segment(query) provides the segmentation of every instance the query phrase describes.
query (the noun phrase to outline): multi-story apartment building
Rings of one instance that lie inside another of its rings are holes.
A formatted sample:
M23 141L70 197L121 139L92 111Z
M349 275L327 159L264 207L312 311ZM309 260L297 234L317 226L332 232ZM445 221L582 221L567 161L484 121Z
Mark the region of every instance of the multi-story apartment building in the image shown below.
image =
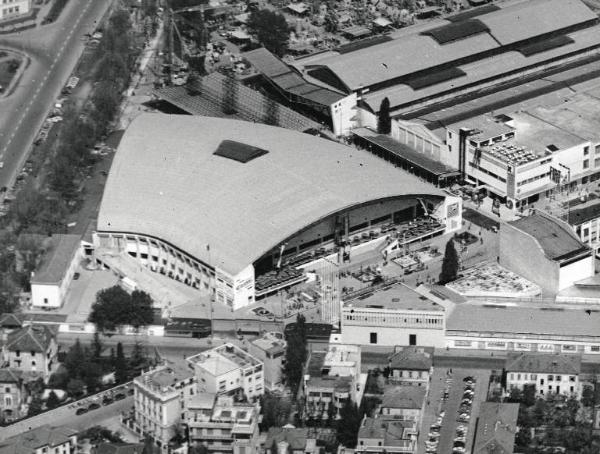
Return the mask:
M266 388L271 390L282 385L282 373L285 362L286 343L281 333L266 333L265 335L251 342L249 346L249 352L264 364L264 380Z
M259 450L259 421L260 407L258 403L240 403L234 402L234 398L230 396L215 396L215 394L204 393L186 400L185 422L189 432L189 442L193 445L204 445L210 454L257 454Z
M331 417L338 418L340 410L349 399L359 404L362 393L360 386L361 356L360 347L353 345L331 344L324 350L317 350L311 351L308 361L306 375L304 376L303 387L305 398L305 419L321 419L325 420Z
M507 376L506 385L508 389L514 388L523 389L525 385L535 385L537 395L558 394L572 395L577 397L581 396L582 387L579 378L581 370L581 356L577 355L553 354L541 354L524 353L516 355L511 355L507 358L505 368Z
M396 421L388 419L365 417L359 429L358 437L358 441L355 452L360 454L379 453L409 454L416 453L418 428L414 421Z
M398 284L349 301L343 301L341 321L343 342L361 345L373 345L394 346L398 345L413 346L444 347L445 339L445 314L444 307L426 298L404 284Z
M427 392L427 388L408 385L400 385L398 386L391 386L385 389L381 405L381 417L397 420L406 421L415 421L419 426L421 419L425 403Z
M3 346L2 350L4 363L7 367L13 368L40 376L46 380L57 364L56 358L58 347L55 332L47 326L32 325L28 325L21 328L10 331L6 336L6 341Z
M186 364L172 364L162 365L134 379L134 417L132 423L134 430L140 434L150 436L163 451L167 450L169 442L176 432L176 428L180 423L185 399L196 394L196 381L193 370Z
M31 11L31 0L0 0L0 21L5 20L11 19L27 14Z
M4 368L0 370L0 422L9 422L24 416L22 410L27 395L21 370Z
M18 435L3 440L0 446L0 454L77 454L77 431L66 427L51 427L47 425L25 431Z
M263 363L250 354L235 345L228 343L187 358L188 363L193 366L198 383L198 391L219 394L244 396L248 399L255 399L264 394L264 378Z
M389 381L398 384L422 386L427 387L429 383L433 363L431 351L427 351L424 347L412 347L396 347L395 351L388 359Z
M567 221L575 230L575 232L582 242L586 244L593 250L596 257L600 257L600 203L591 202L586 204L580 208L576 208L572 209L567 212Z

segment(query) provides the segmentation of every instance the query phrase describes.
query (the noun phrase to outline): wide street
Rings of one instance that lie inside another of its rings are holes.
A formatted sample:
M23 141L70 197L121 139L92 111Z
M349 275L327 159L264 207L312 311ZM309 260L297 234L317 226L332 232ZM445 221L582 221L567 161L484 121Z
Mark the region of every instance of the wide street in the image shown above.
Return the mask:
M13 91L8 96L0 97L0 161L4 163L0 171L0 186L10 186L25 160L30 147L49 110L75 67L86 43L81 39L85 33L93 32L112 2L108 0L71 0L55 23L12 34L0 36L0 49L8 49L16 51L29 58L29 64Z

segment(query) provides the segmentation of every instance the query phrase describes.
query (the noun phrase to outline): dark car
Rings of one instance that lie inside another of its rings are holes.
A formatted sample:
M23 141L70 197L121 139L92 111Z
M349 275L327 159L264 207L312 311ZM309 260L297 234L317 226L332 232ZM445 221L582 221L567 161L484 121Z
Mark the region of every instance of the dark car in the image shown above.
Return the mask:
M80 273L79 272L75 272L73 276L74 281L75 280L78 280L80 276Z
M109 396L105 396L102 401L102 404L105 405L109 405L114 402L114 400L113 398Z
M88 412L88 408L81 407L76 410L76 415L81 415Z
M123 393L117 393L114 397L114 399L115 401L125 399L126 397L127 396Z
M99 404L95 402L89 405L88 410L94 410L100 408L100 404Z

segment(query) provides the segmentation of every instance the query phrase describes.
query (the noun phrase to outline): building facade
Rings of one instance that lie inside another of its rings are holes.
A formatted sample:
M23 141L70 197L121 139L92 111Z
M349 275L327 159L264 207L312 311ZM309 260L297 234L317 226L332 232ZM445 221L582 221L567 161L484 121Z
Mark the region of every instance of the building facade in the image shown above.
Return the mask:
M52 329L44 325L28 325L7 333L7 339L3 347L4 364L8 367L42 377L46 381L57 366L57 359L58 345L56 341L56 334Z
M196 381L193 370L186 365L178 364L160 366L135 378L133 382L134 386L134 408L133 429L141 435L151 437L157 446L166 452L168 448L169 441L173 438L180 423L185 399L196 394Z
M388 359L388 365L389 373L388 380L396 384L421 386L428 387L431 374L433 370L433 361L431 352L422 347L396 347L396 351Z
M18 435L3 440L0 446L0 454L77 454L77 431L66 427L52 427L48 425L44 425L39 427L28 430Z
M534 385L537 395L544 396L550 394L563 394L568 396L581 397L582 386L579 379L581 368L581 356L577 355L545 354L535 354L523 353L516 355L510 355L507 359L505 367L507 378L507 389L516 388L522 390L525 385Z
M5 368L0 370L0 422L9 422L20 418L25 415L23 405L26 400L27 394L21 371L12 369Z
M198 382L198 391L224 395L234 395L243 396L249 400L254 400L264 394L264 370L263 363L237 346L228 343L196 355L187 358L188 363L194 368Z
M209 404L210 398L216 399L214 394L209 394L203 402L194 403L194 399L190 399L186 406L186 417L185 421L189 434L189 441L191 445L204 445L210 454L256 454L260 451L259 434L259 421L260 407L258 403L251 404L247 403L235 403L233 397L227 396L219 396L214 402Z
M265 387L270 390L276 389L282 385L282 374L285 363L285 354L287 345L281 333L267 333L260 338L253 340L249 345L249 353L264 363L264 377Z
M429 300L403 284L397 284L391 288L375 292L370 295L361 295L360 299L355 299L343 302L341 319L342 334L344 342L367 346L394 346L398 345L411 346L444 347L445 341L445 312L443 307Z
M0 21L5 20L12 19L29 13L31 9L31 0L2 0L0 3Z

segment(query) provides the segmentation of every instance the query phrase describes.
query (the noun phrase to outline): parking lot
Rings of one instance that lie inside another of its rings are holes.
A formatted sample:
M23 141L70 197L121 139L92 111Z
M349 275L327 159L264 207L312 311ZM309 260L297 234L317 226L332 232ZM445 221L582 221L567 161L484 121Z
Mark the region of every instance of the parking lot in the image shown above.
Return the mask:
M436 453L453 454L464 454L470 452L475 428L481 402L485 401L487 393L490 374L490 370L470 369L435 368L433 374L418 441L418 454Z

